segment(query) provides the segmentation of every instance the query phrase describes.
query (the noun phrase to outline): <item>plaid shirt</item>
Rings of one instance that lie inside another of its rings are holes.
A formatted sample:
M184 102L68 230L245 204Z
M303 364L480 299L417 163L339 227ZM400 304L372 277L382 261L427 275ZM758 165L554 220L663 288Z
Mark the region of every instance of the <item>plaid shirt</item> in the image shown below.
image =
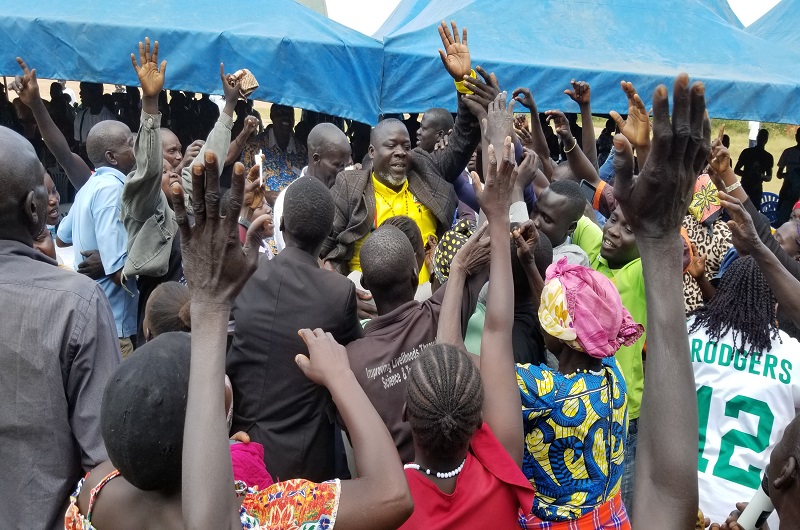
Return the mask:
M453 131L446 148L429 154L418 147L411 152L411 166L408 176L408 188L419 201L431 210L437 220L437 236L451 227L457 205L457 199L452 184L462 172L480 141L480 129L476 120L459 98L458 112ZM355 170L340 172L331 191L336 208L332 232L322 247L321 257L332 262L339 272L347 273L347 265L352 256L355 242L374 230L375 200L370 171Z

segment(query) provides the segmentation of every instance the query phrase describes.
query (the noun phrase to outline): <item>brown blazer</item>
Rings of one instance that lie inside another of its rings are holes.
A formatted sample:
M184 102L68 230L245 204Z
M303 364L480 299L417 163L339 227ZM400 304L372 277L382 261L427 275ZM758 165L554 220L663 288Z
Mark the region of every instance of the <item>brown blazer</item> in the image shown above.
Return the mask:
M459 99L458 112L453 131L445 149L429 153L417 148L411 152L411 165L408 176L408 188L420 202L429 208L437 220L437 232L439 236L451 227L458 202L452 184L462 172L480 141L480 129L476 119ZM347 265L353 254L354 243L375 229L375 198L370 171L354 170L340 173L331 191L336 208L332 232L325 242L320 255L324 259L330 261L338 271L345 274L349 272Z

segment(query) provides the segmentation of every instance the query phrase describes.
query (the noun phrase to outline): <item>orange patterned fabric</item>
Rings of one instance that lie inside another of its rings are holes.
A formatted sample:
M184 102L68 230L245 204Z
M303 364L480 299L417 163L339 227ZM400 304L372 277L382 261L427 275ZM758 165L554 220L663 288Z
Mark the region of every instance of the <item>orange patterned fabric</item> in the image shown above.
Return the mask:
M302 479L295 479L271 485L262 491L248 492L242 505L242 511L247 513L241 517L244 530L263 528L273 530L288 530L292 529L313 530L327 530L334 527L341 488L339 480L320 483L315 483Z

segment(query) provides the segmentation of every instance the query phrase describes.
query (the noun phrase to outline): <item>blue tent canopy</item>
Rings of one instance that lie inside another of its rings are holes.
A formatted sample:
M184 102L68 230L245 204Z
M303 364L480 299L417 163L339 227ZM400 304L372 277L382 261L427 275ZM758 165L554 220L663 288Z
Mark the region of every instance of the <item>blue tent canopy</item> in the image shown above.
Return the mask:
M735 26L737 28L742 29L745 28L730 6L728 0L701 0L701 2L731 25Z
M670 83L681 70L705 82L710 115L721 118L797 123L800 119L800 55L790 51L776 50L774 45L733 26L724 15L723 0L676 0L656 3L649 0L551 0L498 2L494 0L403 0L390 18L400 25L394 28L385 23L383 80L381 96L382 113L421 112L435 105L455 109L455 92L436 51L442 45L435 26L442 20L453 20L470 31L469 42L473 63L496 73L504 89L512 90L522 85L532 88L540 110L557 108L575 112L578 107L563 94L572 78L587 80L592 86L593 112L626 111L626 103L618 83L623 79L633 82L648 105L657 84Z
M0 74L15 75L20 72L14 57L22 56L41 78L69 79L131 85L138 83L128 58L145 36L159 40L162 58L168 61L167 88L220 94L219 63L224 62L228 73L244 67L250 69L261 84L254 98L328 113L365 122L376 123L382 54L381 43L335 22L291 0L260 0L252 2L224 2L208 0L130 0L124 3L83 0L74 2L42 0L24 2L0 0Z
M759 37L781 44L784 49L798 50L800 46L800 0L783 0L747 28L748 32ZM798 69L800 65L795 64L793 68Z

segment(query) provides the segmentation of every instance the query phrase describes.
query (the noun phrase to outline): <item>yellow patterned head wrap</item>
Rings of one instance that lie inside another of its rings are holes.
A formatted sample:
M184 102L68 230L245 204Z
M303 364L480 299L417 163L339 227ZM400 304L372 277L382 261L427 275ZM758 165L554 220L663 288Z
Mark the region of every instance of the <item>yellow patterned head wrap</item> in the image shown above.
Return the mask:
M573 348L579 351L584 351L577 341L577 334L568 308L567 299L561 282L557 279L553 279L546 283L542 292L538 315L542 329L550 335L563 341Z

